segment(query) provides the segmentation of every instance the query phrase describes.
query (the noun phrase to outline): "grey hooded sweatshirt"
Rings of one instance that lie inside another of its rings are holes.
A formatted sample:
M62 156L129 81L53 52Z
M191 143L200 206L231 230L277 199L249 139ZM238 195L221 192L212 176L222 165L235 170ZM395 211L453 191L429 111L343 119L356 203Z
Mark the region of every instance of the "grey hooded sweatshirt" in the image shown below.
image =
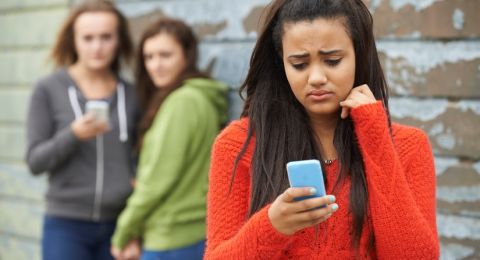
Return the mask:
M49 174L49 185L46 197L47 202L46 215L92 221L107 221L114 220L125 206L126 200L132 191L131 180L134 175L134 164L133 147L135 143L135 129L139 118L138 103L134 89L123 80L119 80L116 90L113 95L104 100L109 103L109 119L110 131L86 141L80 141L74 135L70 125L77 118L81 117L85 112L85 105L87 101L65 68L60 70L42 79L36 84L31 98L27 122L27 138L28 146L25 160L34 176L45 172Z

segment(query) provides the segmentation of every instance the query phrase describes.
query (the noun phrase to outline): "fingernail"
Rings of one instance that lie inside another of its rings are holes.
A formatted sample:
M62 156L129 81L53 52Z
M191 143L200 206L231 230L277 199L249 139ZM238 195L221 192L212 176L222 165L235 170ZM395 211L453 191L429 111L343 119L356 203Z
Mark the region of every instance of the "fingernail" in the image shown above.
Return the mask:
M312 194L316 194L317 190L314 188L310 188L310 193Z
M334 195L330 195L329 198L330 203L334 203L336 201L336 197Z
M337 204L333 204L332 206L332 210L335 212L338 208L338 205Z

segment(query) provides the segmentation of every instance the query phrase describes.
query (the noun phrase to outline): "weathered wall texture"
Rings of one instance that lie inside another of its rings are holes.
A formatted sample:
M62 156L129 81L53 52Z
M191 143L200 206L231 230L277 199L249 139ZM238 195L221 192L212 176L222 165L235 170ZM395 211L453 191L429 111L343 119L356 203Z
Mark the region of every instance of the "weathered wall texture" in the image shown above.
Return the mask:
M23 156L25 144L25 119L28 101L32 87L32 83L42 75L50 71L50 66L46 64L46 56L52 44L60 23L64 19L69 7L68 0L0 0L0 7L0 153L0 259L10 260L39 259L40 255L39 238L40 238L43 209L43 194L45 190L45 176L38 178L33 178L29 173L23 161Z
M442 245L442 259L480 259L480 135L478 131L480 127L480 14L480 0L365 0L374 17L377 45L392 93L390 108L394 121L419 127L428 133L435 153L437 176L438 229ZM45 189L45 177L35 178L30 176L22 160L24 149L24 127L26 108L32 84L39 76L48 72L50 68L45 65L45 57L60 23L72 1L64 0L2 0L0 6L0 145L0 259L38 259L42 205L42 195ZM255 40L257 25L262 9L269 1L258 0L227 1L223 0L117 0L117 5L130 18L133 34L137 39L145 25L163 15L184 19L194 27L201 40L200 51L201 55L200 66L210 71L213 76L229 83L232 88L230 113L232 118L238 117L242 103L236 91L246 73L250 54Z

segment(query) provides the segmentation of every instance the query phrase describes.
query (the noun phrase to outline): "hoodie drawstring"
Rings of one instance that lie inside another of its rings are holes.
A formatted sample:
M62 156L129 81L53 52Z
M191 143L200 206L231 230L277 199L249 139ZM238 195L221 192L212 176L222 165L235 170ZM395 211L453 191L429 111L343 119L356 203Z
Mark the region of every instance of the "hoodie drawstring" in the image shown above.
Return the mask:
M78 101L77 94L75 89L73 86L69 86L68 88L68 92L70 103L72 107L73 111L75 115L75 119L78 119L82 116L82 112Z
M119 139L122 143L128 141L128 124L126 114L125 91L124 85L120 82L117 86L117 109L119 121ZM68 86L68 92L69 100L76 119L80 118L83 114L79 103L76 88L73 86Z
M125 142L128 140L127 119L126 114L125 93L125 89L123 84L121 83L120 82L117 88L117 98L118 96L117 104L117 108L119 120L120 135L119 138L121 142Z

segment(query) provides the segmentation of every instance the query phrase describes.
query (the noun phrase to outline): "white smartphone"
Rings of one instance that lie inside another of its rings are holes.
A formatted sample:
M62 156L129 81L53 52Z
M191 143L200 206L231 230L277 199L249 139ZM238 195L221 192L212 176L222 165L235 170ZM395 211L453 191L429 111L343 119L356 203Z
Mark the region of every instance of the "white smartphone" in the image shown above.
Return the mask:
M86 111L87 113L92 112L95 116L96 120L109 123L108 122L109 114L109 107L108 102L99 100L94 100L90 101L87 101L86 106Z
M321 197L326 195L324 181L320 164L319 160L302 160L300 161L293 161L286 164L289 181L291 187L312 187L316 189L316 193L310 196L300 197L294 200L300 200L312 198L317 197Z

